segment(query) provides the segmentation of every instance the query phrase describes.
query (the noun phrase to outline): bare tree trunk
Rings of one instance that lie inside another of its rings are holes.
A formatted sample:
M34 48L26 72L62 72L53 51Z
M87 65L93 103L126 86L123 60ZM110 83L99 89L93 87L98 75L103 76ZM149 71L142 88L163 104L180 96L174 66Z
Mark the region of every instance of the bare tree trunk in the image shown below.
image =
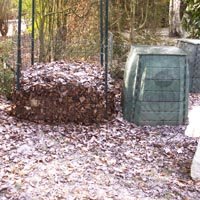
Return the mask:
M132 44L134 40L134 36L135 22L135 14L136 6L136 2L137 1L133 0L129 3L131 3L131 16L130 31L130 40L131 44Z
M50 62L52 59L57 60L62 59L65 51L66 41L66 35L67 29L66 31L67 15L68 14L67 7L67 2L69 1L61 0L56 0L52 1L48 0L40 0L39 2L38 17L38 22L37 26L39 34L39 40L40 44L39 53L39 61L42 62L46 62L46 61Z
M54 60L58 60L63 59L63 54L64 56L66 46L67 32L67 14L63 9L67 7L67 2L63 0L58 2L57 3L57 11L59 11L61 12L57 14L56 27L56 32L54 40L54 48L53 55Z
M38 26L39 30L38 29L39 33L39 40L40 44L39 49L39 62L45 62L46 51L45 46L45 17L44 17L46 6L45 1L41 1L43 0L39 1L40 9L39 24L39 28Z
M0 32L2 36L6 36L8 32L8 25L7 20L4 20L0 19Z
M11 0L1 0L0 3L0 32L2 36L6 36L8 32L8 21L10 10L11 4Z
M172 37L181 37L182 33L181 23L180 16L180 8L181 0L170 0L169 9L169 36Z

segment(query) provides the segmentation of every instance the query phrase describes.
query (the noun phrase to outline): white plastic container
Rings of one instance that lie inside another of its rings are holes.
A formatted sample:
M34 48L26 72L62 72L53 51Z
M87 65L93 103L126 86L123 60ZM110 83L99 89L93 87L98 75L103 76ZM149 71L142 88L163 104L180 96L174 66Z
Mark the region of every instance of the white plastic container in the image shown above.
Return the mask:
M193 106L192 110L190 110L188 115L189 123L185 131L185 135L191 137L200 137L200 106Z
M191 137L200 137L200 106L194 106L189 112L189 123L185 131L185 135ZM198 145L194 156L192 161L191 170L191 175L192 179L196 181L200 181L200 139L198 142Z
M197 149L194 156L191 167L191 176L193 180L199 181L200 179L200 140L198 143Z

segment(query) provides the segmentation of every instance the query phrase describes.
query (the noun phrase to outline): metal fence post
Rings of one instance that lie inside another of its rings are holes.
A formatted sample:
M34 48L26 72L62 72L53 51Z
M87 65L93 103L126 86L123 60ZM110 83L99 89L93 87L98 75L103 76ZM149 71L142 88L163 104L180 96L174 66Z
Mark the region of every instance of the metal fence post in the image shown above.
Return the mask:
M100 17L99 15L100 19L100 61L102 68L104 64L104 33L103 29L104 30L103 15L104 11L103 13L103 0L100 0Z
M106 0L105 5L105 92L106 108L106 119L108 115L108 25L109 9L109 0Z
M35 29L34 23L35 25L35 0L32 0L32 26L31 41L31 65L34 65L34 49L35 45L34 43L35 35L34 37L35 31L34 27Z
M107 118L108 114L108 29L109 5L109 0L104 0L106 1L100 0L100 62L102 67L104 67L105 73L105 97L106 107L105 114L105 118Z
M22 7L22 0L19 0L18 3L18 31L17 46L17 57L16 72L16 87L18 91L20 88L20 72L22 63L21 58L21 23Z

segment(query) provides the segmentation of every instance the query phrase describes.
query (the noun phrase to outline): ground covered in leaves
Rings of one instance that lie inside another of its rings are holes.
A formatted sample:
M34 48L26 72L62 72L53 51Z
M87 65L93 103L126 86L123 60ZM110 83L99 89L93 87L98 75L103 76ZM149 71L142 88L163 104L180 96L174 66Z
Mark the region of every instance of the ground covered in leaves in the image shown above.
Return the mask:
M8 200L72 200L132 200L136 199L143 200L173 200L177 199L190 200L196 200L200 199L200 184L191 180L190 175L190 167L197 143L196 139L189 138L184 135L185 126L180 126L138 127L123 120L120 112L114 120L101 124L89 126L83 126L70 123L66 125L53 126L45 124L38 124L31 122L19 120L7 114L5 110L9 103L2 96L0 99L0 200ZM200 102L200 95L190 95L190 107Z

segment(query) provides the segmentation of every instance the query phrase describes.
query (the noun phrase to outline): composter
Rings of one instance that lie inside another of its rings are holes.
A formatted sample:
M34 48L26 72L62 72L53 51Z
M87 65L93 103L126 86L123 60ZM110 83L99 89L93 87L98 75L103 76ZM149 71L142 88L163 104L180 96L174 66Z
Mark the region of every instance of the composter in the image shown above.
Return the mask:
M188 112L188 101L189 79L188 66L187 64L186 53L177 47L153 46L132 46L127 61L125 70L122 97L122 104L123 116L125 119L138 125L178 125L186 123Z
M199 93L200 91L200 40L198 39L181 39L177 41L177 46L182 49L187 53L188 57L189 74L190 78L189 91L193 93Z

